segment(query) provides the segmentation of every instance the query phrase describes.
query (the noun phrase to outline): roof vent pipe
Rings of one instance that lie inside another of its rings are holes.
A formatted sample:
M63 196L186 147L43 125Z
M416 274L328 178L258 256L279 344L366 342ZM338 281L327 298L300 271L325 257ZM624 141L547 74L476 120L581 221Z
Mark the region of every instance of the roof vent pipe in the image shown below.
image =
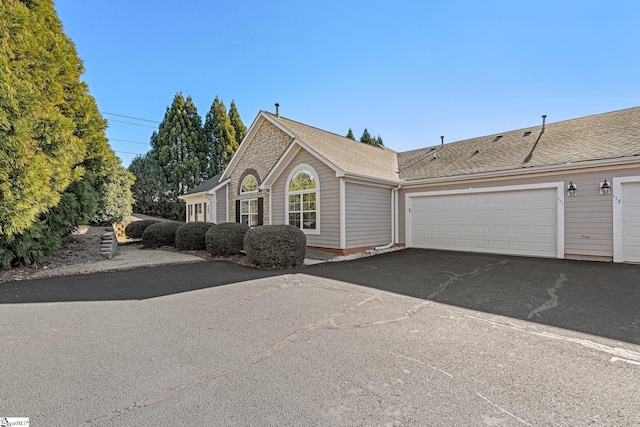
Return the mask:
M441 136L441 147L443 147L444 143L444 136Z
M544 130L545 126L546 115L542 115L542 120L543 118L542 125L542 130Z
M276 112L275 113L276 117L279 117L279 103L275 103Z

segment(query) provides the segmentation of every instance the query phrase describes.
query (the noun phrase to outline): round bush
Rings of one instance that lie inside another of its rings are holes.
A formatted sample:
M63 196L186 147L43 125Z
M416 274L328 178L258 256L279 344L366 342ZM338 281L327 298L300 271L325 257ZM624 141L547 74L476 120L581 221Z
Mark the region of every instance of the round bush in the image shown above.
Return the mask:
M141 238L146 228L152 224L160 222L159 220L153 220L150 219L146 220L135 221L130 223L125 227L125 234L128 238L137 239Z
M148 226L142 234L142 243L144 247L152 247L154 248L166 246L174 246L176 237L176 230L183 224L176 222L169 221L165 222L159 222Z
M244 249L248 258L251 262L260 266L291 267L299 266L303 264L306 251L306 236L299 228L288 225L268 225L252 228L246 234L244 240Z
M245 235L249 229L246 224L231 222L222 223L210 228L206 233L205 237L206 247L207 251L212 255L231 255L240 253L243 249Z
M202 250L206 249L205 235L210 228L216 224L205 222L190 222L192 223L187 223L179 227L176 232L175 243L177 249L182 250Z

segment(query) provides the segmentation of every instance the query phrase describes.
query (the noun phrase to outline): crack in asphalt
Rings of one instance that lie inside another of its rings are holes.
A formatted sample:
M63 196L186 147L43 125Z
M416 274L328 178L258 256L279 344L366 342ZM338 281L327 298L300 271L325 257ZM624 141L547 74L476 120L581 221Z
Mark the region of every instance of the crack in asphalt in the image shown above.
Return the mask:
M457 281L461 279L474 277L489 270L494 266L503 265L509 262L509 259L505 259L496 263L492 263L488 264L483 267L477 267L473 270L469 272L465 273L458 273L446 271L443 272L449 279L445 282L439 285L437 289L426 298L428 299L432 299L436 297L446 290L446 289Z
M326 323L360 307L368 302L380 297L380 293L376 293L353 305L348 307L333 316L329 319L323 319L300 328L283 338L255 356L244 361L230 366L219 371L201 376L195 381L166 389L148 396L139 401L135 402L130 406L116 410L106 414L85 420L78 426L88 426L119 417L126 414L155 404L166 400L182 392L236 372L253 365L261 362L275 353L279 352L298 337L321 327Z
M530 311L527 317L529 320L535 315L539 317L543 317L539 314L541 311L545 311L557 307L558 303L558 297L555 292L562 287L563 283L568 280L566 274L560 273L559 277L553 287L547 289L547 293L549 294L551 298L539 307L535 309Z

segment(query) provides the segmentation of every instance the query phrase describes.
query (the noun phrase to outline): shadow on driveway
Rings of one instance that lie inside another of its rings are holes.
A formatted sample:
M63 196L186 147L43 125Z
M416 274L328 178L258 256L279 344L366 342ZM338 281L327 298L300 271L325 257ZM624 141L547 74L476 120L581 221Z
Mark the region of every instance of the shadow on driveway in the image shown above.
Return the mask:
M174 265L151 268L83 275L69 276L0 283L0 304L87 301L132 300L140 300L213 287L294 272L296 270L278 271L266 271L243 266L228 262L200 262L190 264Z
M304 272L315 276L329 278L447 304L624 341L640 345L640 265L520 257L414 249L407 249L348 262L324 264L307 267Z
M635 265L520 257L413 249L405 250L345 262L320 264L293 270L265 271L225 262L208 262L115 272L0 283L0 304L85 301L140 300L286 274L302 273L351 283L451 305L558 327L640 345L640 265Z

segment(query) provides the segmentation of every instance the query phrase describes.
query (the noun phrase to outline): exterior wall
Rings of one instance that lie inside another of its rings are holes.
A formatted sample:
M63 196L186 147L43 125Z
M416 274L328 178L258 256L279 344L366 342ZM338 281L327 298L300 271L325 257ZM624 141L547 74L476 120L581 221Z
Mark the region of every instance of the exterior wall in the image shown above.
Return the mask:
M220 223L227 222L227 214L228 204L227 199L226 186L216 191L216 223Z
M314 168L318 176L320 190L318 203L319 211L319 222L320 234L307 234L307 245L316 247L340 249L340 188L339 179L335 177L335 172L306 151L300 150L295 156L271 187L272 207L272 224L286 224L286 185L290 172L301 163L307 164ZM267 210L265 200L265 211ZM267 218L265 213L265 224Z
M195 221L206 222L211 221L211 200L209 196L203 195L198 194L198 195L189 196L185 196L186 207L185 211L186 213L185 222L197 222ZM198 204L202 204L202 213L196 215L196 209ZM193 214L189 217L189 205L193 206ZM205 216L205 210L204 206L206 205L206 219Z
M239 193L240 182L246 170L251 169L255 170L260 185L264 179L291 142L292 138L290 137L268 121L264 121L257 131L253 139L244 143L249 143L249 145L235 168L231 173L229 186L229 200L227 200L227 204L229 211L229 221L235 221L235 201L239 199L251 199L259 197L264 197L264 225L268 224L269 212L268 208L269 204L268 195L263 191L241 195ZM226 218L226 211L222 218Z
M382 187L350 182L345 182L345 188L346 204L345 208L346 216L346 248L387 245L391 240L391 189Z
M613 255L613 195L599 195L599 185L605 178L610 184L613 177L640 175L640 166L618 167L604 167L526 175L521 177L498 178L451 183L424 185L417 187L404 187L399 192L398 243L405 243L405 194L414 192L433 191L531 184L563 181L565 189L571 180L578 190L577 196L567 196L565 190L564 209L564 224L565 258L580 258L611 259Z

